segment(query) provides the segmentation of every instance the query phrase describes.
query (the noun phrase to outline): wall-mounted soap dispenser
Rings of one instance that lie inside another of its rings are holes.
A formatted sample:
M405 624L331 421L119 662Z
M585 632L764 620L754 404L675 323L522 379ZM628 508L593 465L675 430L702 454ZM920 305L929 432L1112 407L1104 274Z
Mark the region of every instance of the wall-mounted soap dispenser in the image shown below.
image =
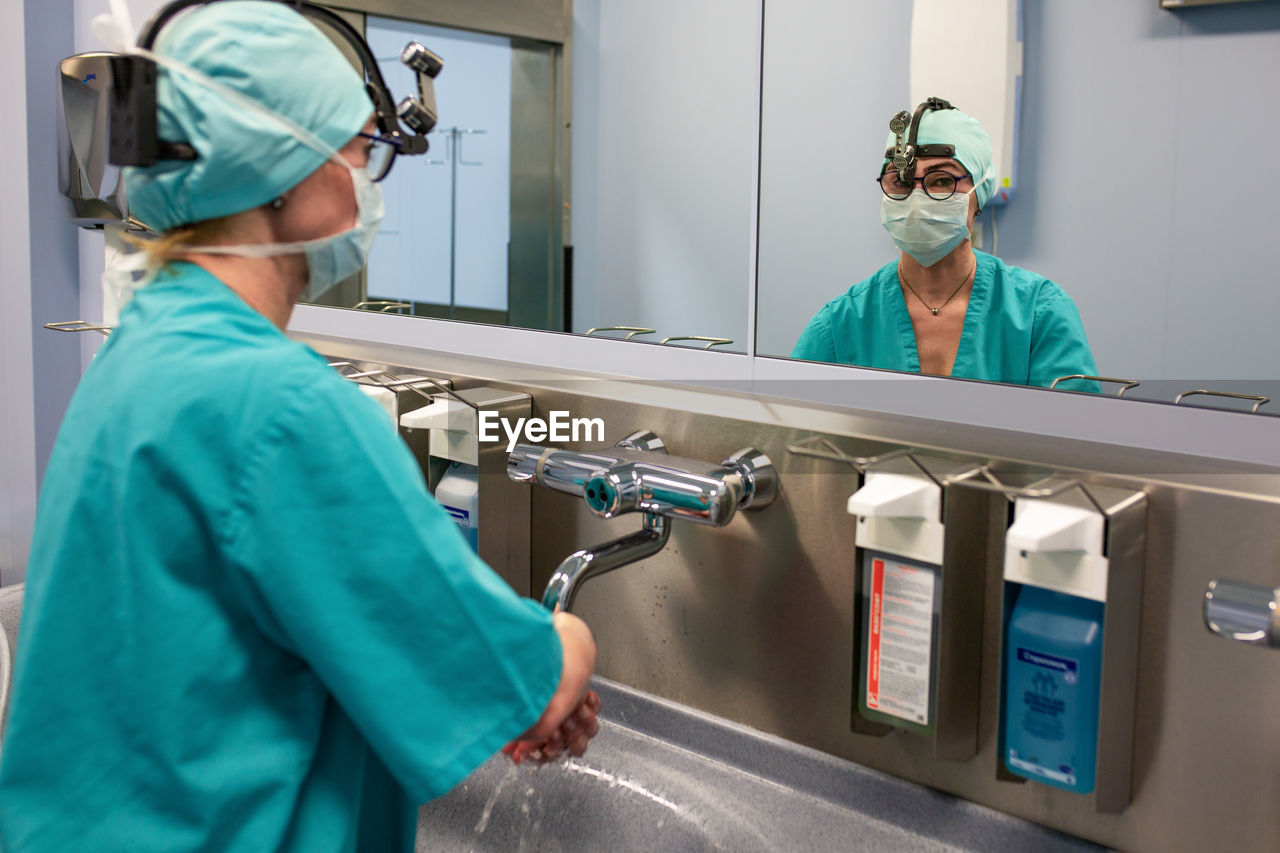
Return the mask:
M429 469L436 477L432 490L437 500L458 526L473 549L479 549L479 490L478 471L480 451L478 409L461 400L439 395L433 402L401 417L400 425L403 430L428 430L428 445Z
M1119 813L1130 803L1141 586L1145 539L1145 494L1058 479L1021 489L1000 487L1014 500L1014 520L1005 537L1002 639L1002 679L999 776L1006 780L1028 779L1078 794L1092 794L1098 812Z
M941 575L943 556L942 487L930 477L868 470L863 486L848 499L847 512L857 517L856 541L860 554L862 635L858 684L858 710L865 718L931 736L935 728L937 634L941 605Z
M880 736L896 728L931 738L936 759L967 760L977 753L984 598L987 542L1001 521L991 509L998 504L988 496L946 485L948 469L956 464L897 451L865 461L865 482L848 500L847 511L857 518L858 590L855 624L857 661L853 731Z
M522 595L530 595L529 544L531 507L528 491L513 485L506 476L506 455L504 442L481 442L480 413L495 412L498 419L512 423L528 421L533 401L529 394L488 387L480 387L435 394L432 403L399 416L401 433L424 467L429 488L479 555Z

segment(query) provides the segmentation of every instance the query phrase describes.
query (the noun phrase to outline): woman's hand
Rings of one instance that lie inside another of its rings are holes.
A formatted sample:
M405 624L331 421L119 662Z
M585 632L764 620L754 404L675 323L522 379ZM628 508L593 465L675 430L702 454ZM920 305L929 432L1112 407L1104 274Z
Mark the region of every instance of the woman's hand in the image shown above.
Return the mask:
M573 615L558 611L553 617L553 625L560 639L563 656L560 682L538 721L528 730L501 750L517 763L527 760L542 762L552 760L567 750L576 757L585 753L587 743L598 731L596 715L600 707L599 697L587 687L594 667L596 652L594 640L585 622Z
M578 758L586 752L589 740L599 732L597 717L601 707L601 701L596 691L588 690L577 706L561 723L551 735L542 741L519 739L509 744L502 750L516 765L528 760L540 764L556 760L566 752Z

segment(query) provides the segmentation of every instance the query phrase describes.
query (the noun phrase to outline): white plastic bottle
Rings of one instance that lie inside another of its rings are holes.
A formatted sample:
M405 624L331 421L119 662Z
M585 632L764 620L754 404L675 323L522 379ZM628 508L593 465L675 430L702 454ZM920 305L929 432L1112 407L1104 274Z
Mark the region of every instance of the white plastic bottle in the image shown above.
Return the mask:
M478 551L478 468L454 460L449 466L436 487L435 496L437 500L459 526L473 549Z

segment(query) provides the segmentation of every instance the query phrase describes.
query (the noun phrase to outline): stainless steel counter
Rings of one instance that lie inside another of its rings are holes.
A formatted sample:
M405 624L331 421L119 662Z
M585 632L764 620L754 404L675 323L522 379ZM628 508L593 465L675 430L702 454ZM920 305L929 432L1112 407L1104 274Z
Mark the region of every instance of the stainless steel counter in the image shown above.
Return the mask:
M502 755L490 760L449 794L421 808L417 851L549 851L572 850L735 851L739 853L834 850L901 851L999 850L1080 851L1100 849L1028 822L827 755L597 677L594 685L603 699L602 728L586 755L541 767L515 767Z

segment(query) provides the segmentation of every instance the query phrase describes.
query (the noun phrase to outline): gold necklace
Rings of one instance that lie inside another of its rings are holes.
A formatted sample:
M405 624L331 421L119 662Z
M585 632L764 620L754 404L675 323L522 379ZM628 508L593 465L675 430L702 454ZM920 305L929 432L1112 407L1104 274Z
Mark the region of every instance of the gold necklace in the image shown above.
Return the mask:
M901 263L898 264L897 272L900 279L920 302L925 307L931 311L934 316L937 316L940 310L954 298L966 284L972 274L976 273L976 260L973 266L966 274L957 288L942 304L935 308L927 304L914 289L904 275L901 268Z

